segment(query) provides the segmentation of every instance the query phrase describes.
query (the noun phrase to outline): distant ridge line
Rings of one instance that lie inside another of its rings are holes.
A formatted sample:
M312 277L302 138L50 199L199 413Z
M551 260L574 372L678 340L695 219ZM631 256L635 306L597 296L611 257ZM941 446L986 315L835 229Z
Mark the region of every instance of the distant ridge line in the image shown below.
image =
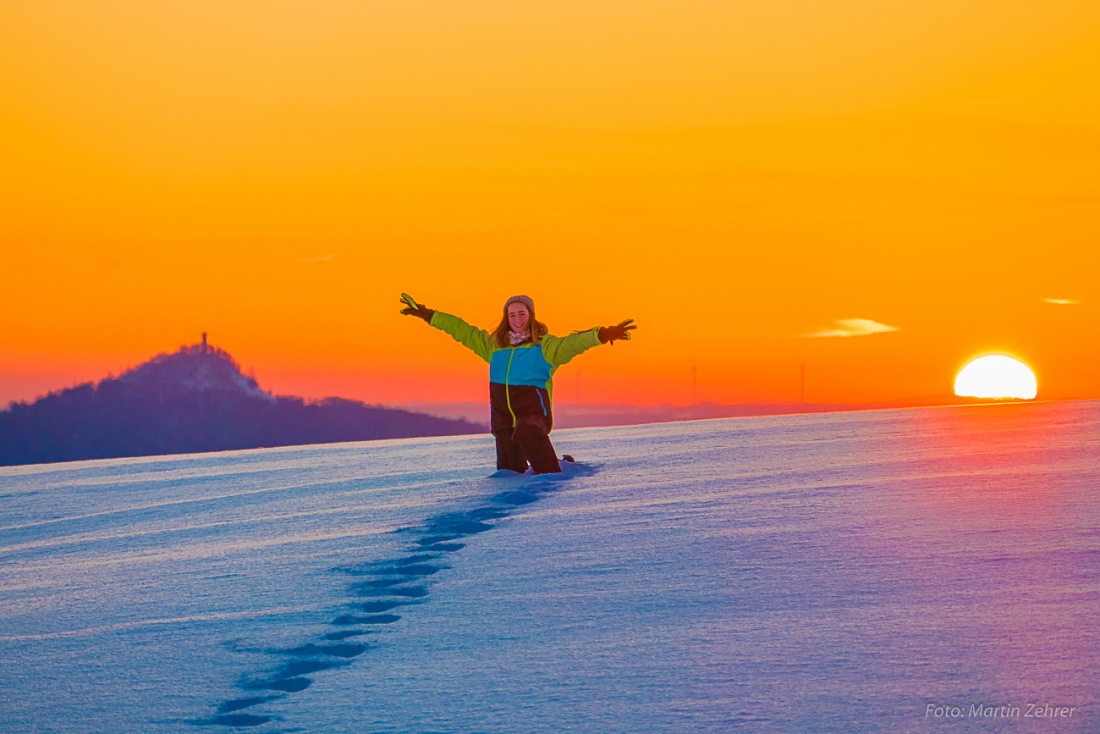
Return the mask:
M311 402L295 396L276 396L262 389L253 376L246 375L228 352L203 342L155 357L121 375L51 393L31 403L13 403L0 413L0 466L216 451L410 437L460 435L485 432L485 425L469 420L432 416L406 410L371 405L335 397Z
M943 407L1020 401L984 400L945 395L895 401L868 403L765 403L725 404L703 402L692 405L674 405L644 406L555 403L555 428L603 427L711 419L853 412L928 407ZM414 403L402 407L437 416L451 418L473 419L487 411L482 403L450 403L444 404Z

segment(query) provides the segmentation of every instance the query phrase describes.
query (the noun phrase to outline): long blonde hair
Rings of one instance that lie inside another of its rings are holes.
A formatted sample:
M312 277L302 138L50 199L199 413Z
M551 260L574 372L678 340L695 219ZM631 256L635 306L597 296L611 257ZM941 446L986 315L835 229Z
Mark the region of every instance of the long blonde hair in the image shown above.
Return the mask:
M509 336L511 329L506 309L500 323L495 330L491 332L491 337L496 343L499 348L503 348L512 346ZM549 333L548 327L542 322L536 319L532 312L529 324L529 330L532 343L536 345L540 344L542 337Z

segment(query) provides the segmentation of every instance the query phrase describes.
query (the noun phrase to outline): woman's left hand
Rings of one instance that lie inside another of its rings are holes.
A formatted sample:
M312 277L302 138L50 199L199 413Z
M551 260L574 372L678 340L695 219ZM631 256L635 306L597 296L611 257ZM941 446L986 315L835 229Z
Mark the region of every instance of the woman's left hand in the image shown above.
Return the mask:
M614 326L602 327L599 329L598 336L601 343L611 343L612 347L616 340L630 340L631 336L630 331L638 328L633 323L633 319L628 319Z

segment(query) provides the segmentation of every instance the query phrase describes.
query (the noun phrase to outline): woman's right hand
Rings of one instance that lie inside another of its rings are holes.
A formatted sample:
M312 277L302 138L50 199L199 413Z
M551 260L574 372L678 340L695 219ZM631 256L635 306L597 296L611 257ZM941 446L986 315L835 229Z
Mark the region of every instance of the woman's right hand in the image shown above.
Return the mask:
M430 324L431 319L434 314L434 310L428 308L423 305L418 303L408 295L403 293L400 301L407 306L401 310L402 315L414 316L422 319L426 322Z

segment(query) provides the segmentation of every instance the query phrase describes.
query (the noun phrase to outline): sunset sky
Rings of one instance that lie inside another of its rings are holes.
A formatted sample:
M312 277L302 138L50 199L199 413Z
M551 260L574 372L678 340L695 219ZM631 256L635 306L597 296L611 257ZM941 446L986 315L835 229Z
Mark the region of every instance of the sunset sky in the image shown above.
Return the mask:
M273 392L391 404L485 400L488 367L445 335L398 313L400 292L491 329L507 295L526 293L554 334L634 318L640 326L632 342L593 350L562 369L556 380L559 403L689 403L694 365L700 400L726 403L799 401L801 364L806 368L806 400L825 403L886 402L951 393L955 373L971 358L992 351L1016 356L1035 369L1041 399L1100 398L1100 5L1093 1L657 0L614 2L284 0L3 0L0 9L0 216L4 283L0 293L0 405L105 376L209 335Z

